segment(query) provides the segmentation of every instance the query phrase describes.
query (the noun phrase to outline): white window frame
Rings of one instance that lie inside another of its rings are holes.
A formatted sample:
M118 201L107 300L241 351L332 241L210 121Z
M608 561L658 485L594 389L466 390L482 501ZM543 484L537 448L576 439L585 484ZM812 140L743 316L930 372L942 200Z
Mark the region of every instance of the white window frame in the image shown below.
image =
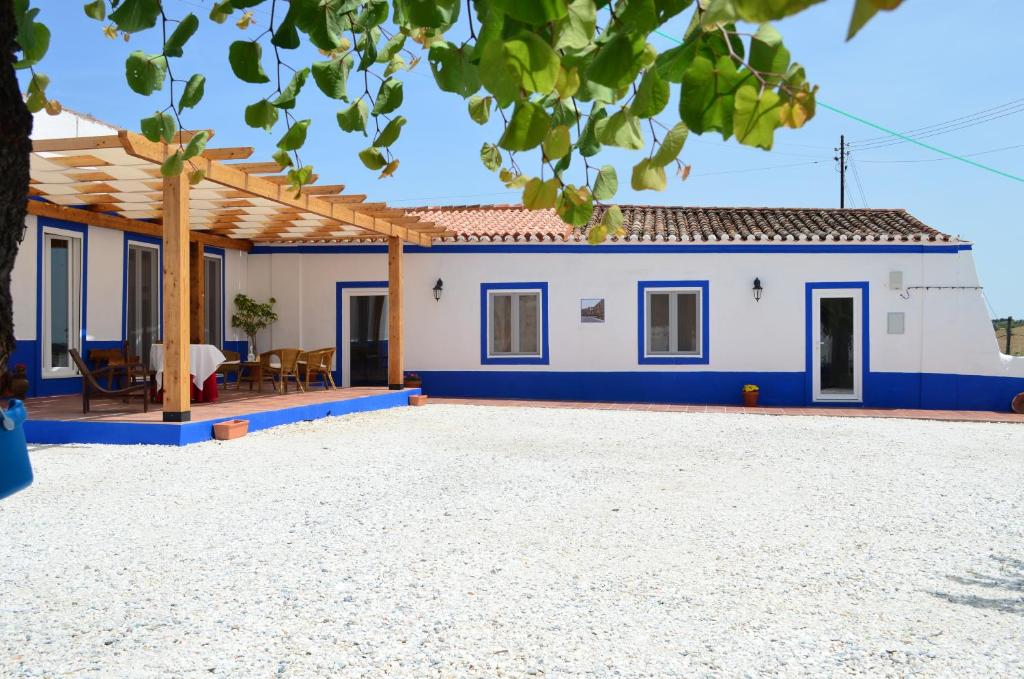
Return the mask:
M539 358L543 356L544 319L543 306L543 291L538 288L524 288L522 289L498 289L488 290L487 297L487 358L493 358L534 357ZM537 350L532 352L524 352L520 350L521 338L519 332L519 308L518 299L523 296L535 296L537 300ZM511 352L495 352L494 347L494 298L500 296L512 296L510 325L511 333Z
M817 288L812 290L812 394L814 402L848 402L857 403L863 401L864 352L863 339L863 311L864 297L863 290L859 288ZM853 370L854 382L852 390L848 392L823 392L821 385L821 300L827 298L849 298L853 300L853 339L854 361Z
M126 271L125 270L126 282L128 278L127 269L131 264L133 249L146 249L151 250L155 253L156 273L156 335L155 339L162 337L162 313L161 302L162 268L161 249L159 245L143 241L129 240L127 244L128 248L128 257L125 263ZM136 278L137 290L128 289L126 283L125 314L125 320L124 339L128 340L133 329L128 326L128 306L130 297L141 291L141 278ZM142 352L146 351L146 347L140 347ZM147 354L140 353L140 357Z
M82 233L45 226L42 231L42 291L41 318L42 349L41 378L46 379L75 377L80 374L69 356L67 367L52 366L52 349L51 305L52 299L50 261L50 243L53 238L67 240L73 244L69 249L68 294L68 328L69 340L68 349L74 348L82 352L83 314L83 282L84 238Z
M203 263L204 279L204 287L208 287L206 276L206 264L207 260L215 260L219 262L220 272L220 276L217 284L220 289L220 298L215 301L219 308L219 324L217 331L220 336L220 341L216 346L223 348L226 321L225 316L225 295L224 285L226 278L225 273L225 257L216 253L204 252ZM206 293L207 291L204 289L204 297L207 308L210 308L211 301ZM210 341L210 336L203 337L207 344L216 344ZM206 320L204 316L204 325Z
M702 358L704 354L704 347L705 343L703 317L703 289L698 287L646 288L644 300L644 358L673 357ZM678 307L673 298L680 294L693 294L696 298L695 308L696 312L697 347L695 351L678 351ZM666 294L670 295L669 310L669 351L655 351L651 349L651 324L652 320L651 305L652 296Z

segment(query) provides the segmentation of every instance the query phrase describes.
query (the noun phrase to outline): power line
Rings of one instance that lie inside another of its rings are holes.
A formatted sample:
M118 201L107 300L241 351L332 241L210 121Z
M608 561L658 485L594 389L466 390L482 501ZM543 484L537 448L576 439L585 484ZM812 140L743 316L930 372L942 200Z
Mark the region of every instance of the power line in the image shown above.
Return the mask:
M903 132L909 136L920 137L921 135L954 125L972 124L980 119L1007 112L1007 109L1011 109L1015 112L1024 107L1024 99L1019 99L997 106L988 108L974 113L924 127ZM852 141L852 145L868 145L883 141L892 141L888 135L884 135Z
M950 160L952 158L930 158L928 159L894 159L890 160L874 159L861 159L861 162L870 163L880 163L884 164L891 163L920 163L925 162L929 163L936 162L942 162ZM971 153L961 155L966 158L1006 151L1020 148L1024 148L1024 143Z
M851 152L850 157L850 166L853 172L854 179L860 196L860 200L864 208L869 207L868 204L863 186L855 160Z
M1005 111L997 115L992 115L969 122L954 125L936 129L926 133L906 135L916 139L922 139L947 134L965 129L1020 113L1024 111L1024 104L1017 108ZM863 144L857 145L858 149L862 150L882 148L894 145L905 143L903 139L891 139L886 141L880 141L869 144Z

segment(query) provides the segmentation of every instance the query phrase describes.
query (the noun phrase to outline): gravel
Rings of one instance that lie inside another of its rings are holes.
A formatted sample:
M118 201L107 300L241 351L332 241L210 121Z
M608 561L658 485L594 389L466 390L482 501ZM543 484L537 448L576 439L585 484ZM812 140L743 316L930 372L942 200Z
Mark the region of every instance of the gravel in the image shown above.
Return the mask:
M0 673L11 676L480 677L537 676L948 676L1021 676L1024 665L1024 426L889 420L571 410L434 405L331 418L183 448L100 446L34 448L35 486L0 503Z

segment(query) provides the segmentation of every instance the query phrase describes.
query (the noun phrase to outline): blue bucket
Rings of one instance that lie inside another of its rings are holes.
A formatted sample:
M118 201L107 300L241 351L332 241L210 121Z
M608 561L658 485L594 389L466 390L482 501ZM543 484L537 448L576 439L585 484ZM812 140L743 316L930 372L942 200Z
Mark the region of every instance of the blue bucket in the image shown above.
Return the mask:
M32 483L33 477L23 425L27 414L21 400L11 399L6 410L0 407L0 500L27 487Z

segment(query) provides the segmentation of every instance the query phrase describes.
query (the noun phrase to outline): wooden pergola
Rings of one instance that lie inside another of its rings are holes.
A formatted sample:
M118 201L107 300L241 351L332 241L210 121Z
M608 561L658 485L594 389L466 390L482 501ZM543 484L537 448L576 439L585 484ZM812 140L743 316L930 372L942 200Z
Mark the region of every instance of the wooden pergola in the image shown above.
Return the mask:
M182 131L173 145L151 141L136 133L121 131L113 135L33 140L28 213L157 237L163 240L163 266L164 420L178 422L190 420L189 343L202 342L204 247L209 246L247 251L257 242L340 242L386 238L388 243L389 339L388 385L400 389L403 381L402 263L404 242L426 247L445 230L383 203L367 203L365 195L344 194L344 185L307 185L297 196L276 162L247 162L254 150L249 147L210 148L186 163L186 171L175 177L161 177L160 164L193 134ZM190 186L188 172L202 170L206 178Z

